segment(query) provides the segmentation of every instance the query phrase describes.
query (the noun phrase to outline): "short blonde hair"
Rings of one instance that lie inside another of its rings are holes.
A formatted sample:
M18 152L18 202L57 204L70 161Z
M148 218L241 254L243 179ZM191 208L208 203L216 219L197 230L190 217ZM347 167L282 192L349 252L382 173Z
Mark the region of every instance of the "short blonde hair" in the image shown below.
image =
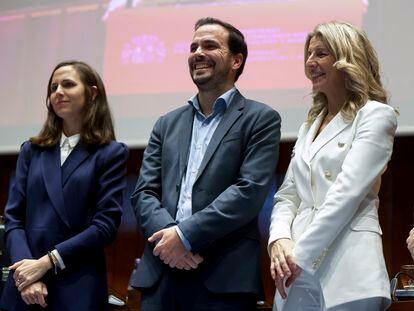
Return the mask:
M305 65L308 55L308 51L310 40L314 37L319 38L326 46L330 52L335 57L336 61L333 66L344 74L345 80L345 86L347 93L346 101L341 109L341 113L344 119L349 121L353 120L358 110L369 100L375 100L386 104L388 103L386 90L382 86L379 70L379 62L376 53L365 32L348 23L336 21L317 25L313 31L308 34L305 45ZM313 104L308 114L307 124L310 126L319 114L324 110L327 105L327 97L322 93L317 92L313 94Z

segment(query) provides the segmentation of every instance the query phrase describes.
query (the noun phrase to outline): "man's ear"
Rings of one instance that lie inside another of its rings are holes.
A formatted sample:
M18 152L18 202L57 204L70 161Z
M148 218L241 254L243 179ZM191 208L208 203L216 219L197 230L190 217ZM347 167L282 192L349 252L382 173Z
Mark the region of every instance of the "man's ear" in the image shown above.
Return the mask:
M243 62L244 58L242 54L243 53L239 53L235 55L233 55L233 64L232 68L236 70L238 70L241 66Z

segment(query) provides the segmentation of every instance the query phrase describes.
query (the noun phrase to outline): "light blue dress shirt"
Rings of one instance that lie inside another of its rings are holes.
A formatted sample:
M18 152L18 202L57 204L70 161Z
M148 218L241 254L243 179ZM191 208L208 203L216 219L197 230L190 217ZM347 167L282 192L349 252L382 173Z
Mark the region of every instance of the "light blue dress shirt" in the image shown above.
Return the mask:
M187 102L194 107L195 111L193 122L193 127L187 167L181 183L181 188L178 202L176 218L177 223L178 223L188 218L192 215L192 191L198 172L201 163L211 139L217 127L221 120L224 113L230 104L235 92L236 88L234 87L222 95L214 102L212 114L207 117L201 111L198 101L197 95L194 96ZM191 250L191 246L187 239L179 228L175 226L176 230L187 250Z

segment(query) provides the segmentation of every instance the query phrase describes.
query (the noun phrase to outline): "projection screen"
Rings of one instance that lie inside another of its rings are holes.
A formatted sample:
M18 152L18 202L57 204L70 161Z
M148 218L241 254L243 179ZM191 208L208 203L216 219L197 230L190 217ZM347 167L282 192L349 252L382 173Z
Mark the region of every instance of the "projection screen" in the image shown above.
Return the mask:
M307 34L317 23L335 20L348 21L364 29L368 34L379 56L383 81L390 94L390 103L400 110L398 135L414 135L414 91L413 65L410 57L414 47L414 40L411 32L414 28L414 19L410 16L414 9L414 1L364 0L215 0L128 0L96 1L43 0L17 1L9 0L0 3L0 132L0 153L16 152L23 141L39 132L46 115L45 101L47 82L53 67L62 60L76 59L85 61L97 69L104 79L116 125L117 138L132 147L145 147L155 119L171 110L187 103L187 99L197 91L188 74L187 59L195 22L199 17L212 16L232 23L245 34L250 49L245 70L236 85L245 96L264 102L278 110L282 117L282 136L286 141L295 139L300 124L304 121L311 102L311 86L303 72L303 46Z

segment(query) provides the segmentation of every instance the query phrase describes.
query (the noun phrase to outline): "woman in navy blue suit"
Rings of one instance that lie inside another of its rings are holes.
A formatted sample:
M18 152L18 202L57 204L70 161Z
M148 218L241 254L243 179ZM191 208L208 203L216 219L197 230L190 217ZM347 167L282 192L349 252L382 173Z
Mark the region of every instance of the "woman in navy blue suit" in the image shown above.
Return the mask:
M8 310L33 310L45 308L49 310L106 310L107 303L106 269L104 247L114 239L121 219L122 192L125 186L125 167L128 154L127 146L115 141L114 129L103 82L95 70L83 62L71 61L58 64L53 71L48 84L46 104L48 111L47 118L39 135L22 144L17 164L15 182L12 187L5 211L5 236L7 249L13 264L0 303L0 308Z

